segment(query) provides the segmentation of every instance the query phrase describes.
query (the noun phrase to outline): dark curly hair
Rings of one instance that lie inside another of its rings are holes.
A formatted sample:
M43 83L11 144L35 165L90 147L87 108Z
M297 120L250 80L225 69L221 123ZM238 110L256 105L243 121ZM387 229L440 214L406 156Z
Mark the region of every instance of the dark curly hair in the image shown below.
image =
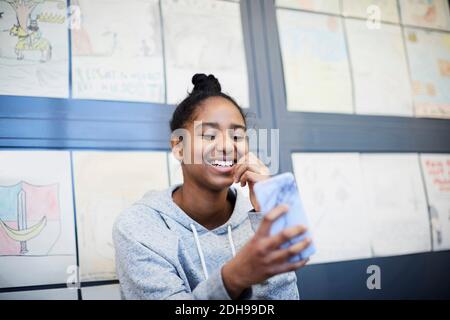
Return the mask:
M242 116L246 125L246 117L242 109L233 98L221 91L221 86L217 78L214 75L196 74L192 78L192 83L194 86L193 90L188 95L176 108L172 116L170 123L170 128L172 132L179 128L183 128L189 121L193 120L197 107L200 106L203 101L211 97L222 97L230 101L238 110Z

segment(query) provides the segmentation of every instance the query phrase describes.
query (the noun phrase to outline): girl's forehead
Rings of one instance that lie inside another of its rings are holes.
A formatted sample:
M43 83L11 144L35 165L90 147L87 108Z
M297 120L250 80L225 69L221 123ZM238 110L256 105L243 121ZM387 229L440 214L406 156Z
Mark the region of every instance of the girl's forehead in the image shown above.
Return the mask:
M228 123L236 123L245 126L245 123L243 117L237 107L230 101L222 97L212 97L203 101L198 111L194 120L196 121L213 122L219 123L224 125Z

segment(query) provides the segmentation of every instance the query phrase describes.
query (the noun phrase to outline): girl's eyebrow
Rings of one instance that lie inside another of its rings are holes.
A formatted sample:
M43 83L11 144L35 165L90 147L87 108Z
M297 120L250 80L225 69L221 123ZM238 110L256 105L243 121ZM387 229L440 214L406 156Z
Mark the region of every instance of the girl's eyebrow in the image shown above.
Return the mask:
M204 126L211 127L216 129L220 129L220 125L216 122L203 122L196 126L198 127L196 128L201 127L206 127ZM232 123L231 125L230 123L229 129L241 129L246 130L246 127L240 124Z

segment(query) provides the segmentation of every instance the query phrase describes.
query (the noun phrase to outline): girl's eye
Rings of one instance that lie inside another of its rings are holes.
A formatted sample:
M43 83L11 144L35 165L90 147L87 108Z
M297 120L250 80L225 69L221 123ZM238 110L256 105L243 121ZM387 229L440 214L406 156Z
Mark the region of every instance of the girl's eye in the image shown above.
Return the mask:
M215 139L215 136L213 135L202 135L203 139L210 141L211 141Z
M235 136L233 137L234 141L241 141L245 138L242 136Z

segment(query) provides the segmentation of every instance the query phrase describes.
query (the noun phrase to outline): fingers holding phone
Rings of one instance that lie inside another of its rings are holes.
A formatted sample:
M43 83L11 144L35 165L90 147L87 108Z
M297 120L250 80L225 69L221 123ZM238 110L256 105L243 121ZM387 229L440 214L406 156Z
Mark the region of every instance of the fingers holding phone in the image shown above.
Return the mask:
M272 235L281 235L289 230L294 229L300 225L308 227L308 221L293 174L291 173L284 173L257 183L253 187L259 206L260 204L262 215L267 216L273 212L273 208L277 207L281 204L287 204L289 207L288 212L272 223L270 233ZM315 253L315 246L313 245L297 256L293 256L290 260L292 262L305 259ZM308 231L305 231L295 237L288 243L283 244L284 248L294 243L300 242L311 236Z
M309 238L286 247L281 247L286 243L295 238L302 235L307 231L305 227L300 225L288 228L277 234L271 236L270 231L274 222L278 219L285 215L289 208L285 205L281 205L276 207L266 214L255 234L247 244L240 250L238 254L223 267L222 272L223 281L228 291L233 297L237 297L244 290L252 285L259 283L275 275L286 272L295 270L303 266L307 263L308 259L294 262L290 262L291 257L297 255L308 247L311 242Z

